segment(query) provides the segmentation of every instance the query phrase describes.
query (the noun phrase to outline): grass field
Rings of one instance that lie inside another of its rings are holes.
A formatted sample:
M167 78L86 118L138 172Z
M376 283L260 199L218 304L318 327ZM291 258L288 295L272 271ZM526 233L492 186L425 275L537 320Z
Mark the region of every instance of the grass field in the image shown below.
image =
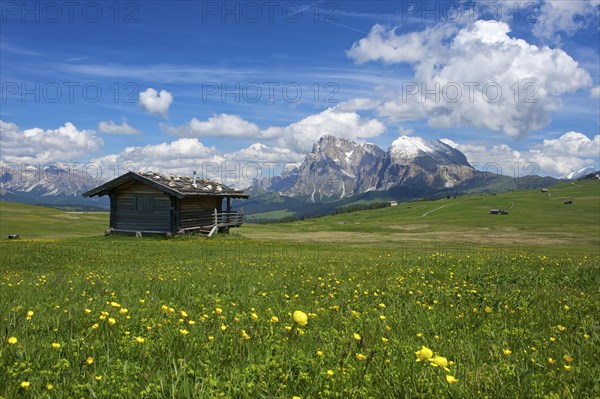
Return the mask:
M395 207L278 225L245 225L230 236L161 238L103 237L108 215L83 215L75 220L58 216L64 212L3 204L0 215L2 235L17 232L25 238L0 241L0 398L53 398L205 398L600 398L600 257L598 250L599 185L595 181L555 187L547 195L531 191L406 204ZM509 216L489 215L489 208L510 208ZM481 239L479 228L490 228L489 239ZM568 197L574 205L562 204Z

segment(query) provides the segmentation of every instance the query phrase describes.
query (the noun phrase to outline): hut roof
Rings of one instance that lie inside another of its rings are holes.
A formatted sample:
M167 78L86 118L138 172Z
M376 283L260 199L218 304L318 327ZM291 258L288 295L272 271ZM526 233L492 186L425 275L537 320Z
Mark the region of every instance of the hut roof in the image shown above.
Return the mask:
M153 187L170 195L180 198L198 196L216 196L238 198L247 198L250 196L242 191L231 188L223 184L205 179L196 178L196 185L193 184L193 178L187 176L165 175L150 171L129 172L97 187L82 194L84 197L101 196L105 195L119 187L133 181L137 181Z

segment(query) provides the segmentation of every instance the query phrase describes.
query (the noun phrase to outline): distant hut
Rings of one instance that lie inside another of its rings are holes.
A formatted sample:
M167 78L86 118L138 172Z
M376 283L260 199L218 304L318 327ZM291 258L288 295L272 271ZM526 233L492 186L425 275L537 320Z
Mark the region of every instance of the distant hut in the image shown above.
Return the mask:
M243 211L231 211L231 198L249 198L243 191L233 189L219 183L203 179L197 179L195 173L193 177L165 176L152 172L129 172L123 175L84 193L83 197L101 196L108 195L110 199L110 233L134 233L138 235L145 233L166 234L181 234L191 232L200 232L213 234L218 231L227 232L233 227L239 227L243 222ZM223 209L223 200L226 200L225 209Z
M397 201L395 201L391 200L393 201L388 201L387 204L392 207L394 207L398 205Z
M500 209L491 209L490 212L490 214L498 214L500 213Z
M548 189L543 188L539 191L542 193L547 193L548 191Z
M573 201L571 200L566 200L568 201L564 201L565 206L566 205L571 204L573 204Z

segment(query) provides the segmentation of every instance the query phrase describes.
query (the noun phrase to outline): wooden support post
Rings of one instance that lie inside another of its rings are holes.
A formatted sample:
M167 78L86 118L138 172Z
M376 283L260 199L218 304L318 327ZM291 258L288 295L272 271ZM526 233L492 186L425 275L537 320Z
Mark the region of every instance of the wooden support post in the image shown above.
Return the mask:
M218 226L218 219L217 208L214 208L214 225L217 226Z

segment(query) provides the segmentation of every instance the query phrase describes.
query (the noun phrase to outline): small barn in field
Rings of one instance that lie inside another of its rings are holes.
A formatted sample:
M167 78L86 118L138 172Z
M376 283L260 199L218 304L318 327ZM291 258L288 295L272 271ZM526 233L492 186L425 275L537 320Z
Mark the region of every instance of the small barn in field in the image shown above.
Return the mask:
M86 197L109 195L110 201L110 233L132 233L138 235L146 233L159 234L181 234L193 232L207 233L211 235L218 231L227 232L233 227L239 227L243 222L243 210L233 211L231 205L231 198L244 199L250 197L242 191L230 188L222 184L203 179L197 179L195 175L191 178L172 175L163 175L152 172L129 172L82 194Z

